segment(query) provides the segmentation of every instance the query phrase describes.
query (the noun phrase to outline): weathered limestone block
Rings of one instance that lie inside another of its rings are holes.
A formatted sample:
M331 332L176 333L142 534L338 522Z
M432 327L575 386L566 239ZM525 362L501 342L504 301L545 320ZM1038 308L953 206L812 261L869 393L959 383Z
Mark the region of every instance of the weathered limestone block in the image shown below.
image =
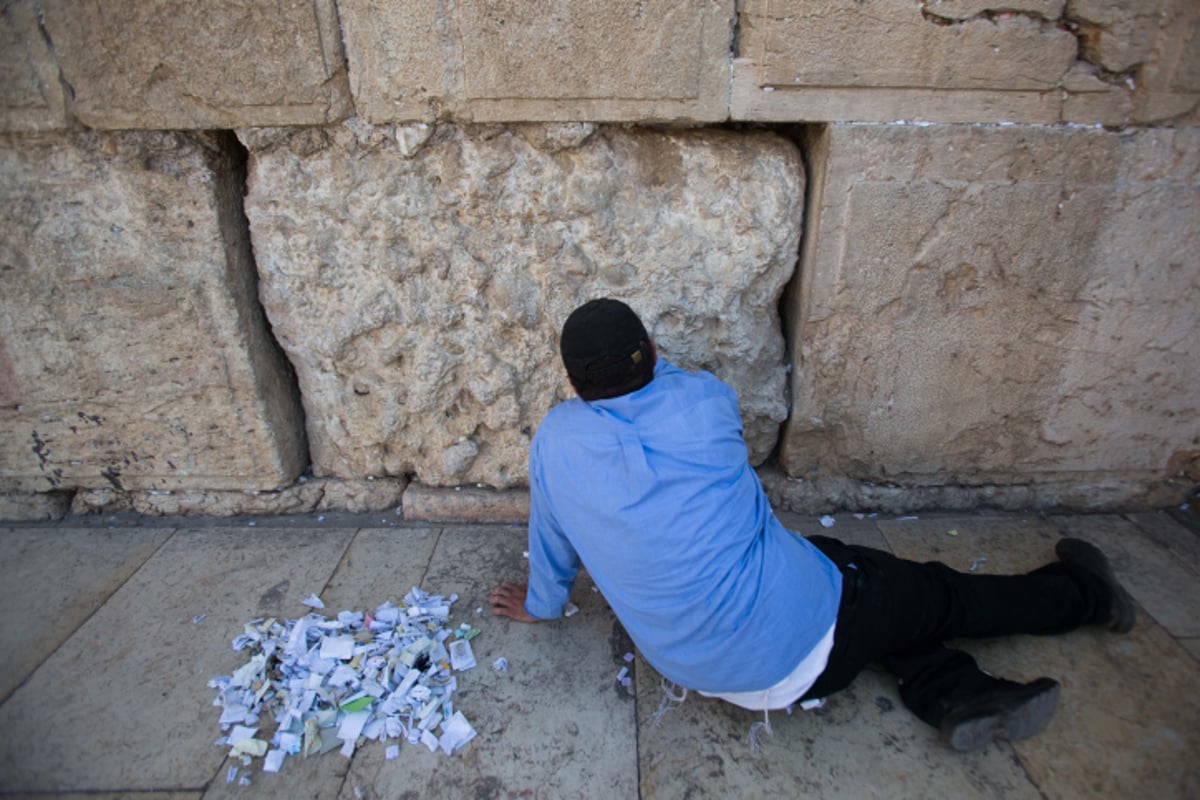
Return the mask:
M244 515L285 515L332 511L356 513L387 511L396 516L407 485L407 480L396 478L366 480L302 479L277 491L224 491L202 490L120 492L110 490L80 490L70 503L72 512L78 514L112 513L130 511L152 516L201 516L224 517Z
M44 21L64 76L74 93L73 113L88 126L105 129L187 129L247 126L323 124L346 117L352 107L334 0L222 0L219 4L174 0L106 0L102 3L81 3L76 0L39 0Z
M734 14L734 0L648 0L634 3L617 0L503 0L499 2L447 4L433 0L410 0L400 3L377 0L339 0L355 102L359 113L373 123L431 121L448 115L465 121L638 121L661 120L717 121L727 117L729 44Z
M1164 7L1169 4L1188 3L1192 0L1082 0L1071 0L1068 7L1068 16L1078 27L1083 57L1111 72L1125 72L1148 59L1161 26Z
M1102 80L1098 71L1085 81L1076 60L1079 42L1059 16L1065 12L1063 0L1020 0L1016 2L875 0L868 4L839 0L748 0L742 8L731 98L731 113L734 119L793 121L798 120L989 122L1124 124L1130 117L1129 87L1121 82Z
M787 318L795 355L794 404L781 444L781 462L790 476L838 475L878 483L998 485L1072 479L1162 481L1182 472L1200 447L1200 371L1200 316L1195 311L1200 282L1200 129L1148 130L1121 136L1097 130L973 126L833 125L810 142L814 188L799 290L791 299Z
M406 521L419 521L522 524L528 522L530 511L530 495L528 489L522 488L499 490L475 486L459 487L431 487L416 483L410 483L405 491L403 499L403 516Z
M415 475L428 486L480 483L503 489L526 481L529 436L552 405L573 395L557 354L557 333L574 306L597 295L620 296L640 312L666 357L683 367L709 369L740 391L748 446L756 462L770 454L785 412L783 352L776 302L795 265L804 190L803 167L796 146L770 133L628 131L581 125L463 128L452 126L373 127L357 120L319 130L246 132L251 161L247 208L260 275L261 297L277 337L297 368L316 476Z
M71 492L49 492L45 493L0 493L0 521L56 521L64 517L71 505L72 497Z
M233 137L197 137L176 133L81 134L0 137L0 491L42 491L80 487L126 489L272 489L291 482L306 466L303 422L287 362L272 341L255 294L255 279L246 223L240 209L244 165L237 162Z
M66 103L56 59L39 25L37 3L33 0L12 0L0 6L0 130L7 132L33 132L61 129L67 126Z
M1192 0L1161 0L1160 28L1145 61L1137 68L1134 98L1134 121L1141 124L1163 123L1200 125L1200 4Z
M1054 87L1076 57L1076 39L1069 33L1026 15L1013 15L1004 20L969 19L956 24L940 24L922 14L922 6L909 0L872 0L868 11L861 3L827 0L755 0L746 4L739 54L754 59L764 86L841 86L1045 91Z

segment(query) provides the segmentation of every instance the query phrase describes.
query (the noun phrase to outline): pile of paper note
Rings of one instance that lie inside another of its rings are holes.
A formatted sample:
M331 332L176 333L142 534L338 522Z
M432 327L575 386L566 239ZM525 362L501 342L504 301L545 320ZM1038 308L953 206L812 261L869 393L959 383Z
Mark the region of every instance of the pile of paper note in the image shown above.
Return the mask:
M339 747L343 756L351 756L361 740L404 740L450 754L471 740L476 733L462 713L453 709L452 698L458 681L453 673L476 666L469 640L480 631L465 624L452 631L448 626L450 609L457 596L444 599L413 588L399 605L384 603L371 612L342 611L333 619L314 612L295 620L259 619L251 621L233 642L235 651L250 651L250 660L231 675L213 679L208 685L219 692L213 704L222 708L220 726L225 735L215 742L249 765L253 757L264 757L264 772L277 772L287 755L315 755ZM399 756L399 744L391 744L386 751L388 760ZM324 606L313 596L304 602L316 610ZM273 733L265 735L263 720L273 725Z

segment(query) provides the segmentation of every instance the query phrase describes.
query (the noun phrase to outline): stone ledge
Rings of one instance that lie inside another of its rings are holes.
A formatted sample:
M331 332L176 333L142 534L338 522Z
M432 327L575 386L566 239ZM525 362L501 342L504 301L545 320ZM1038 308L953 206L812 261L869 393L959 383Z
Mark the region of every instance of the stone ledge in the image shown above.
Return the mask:
M227 491L215 490L119 492L112 490L82 490L76 493L70 509L75 514L111 513L131 510L147 516L204 516L223 517L243 515L280 515L327 511L344 511L356 514L398 508L408 480L401 478L382 478L358 480L309 478L277 491Z
M403 518L408 521L495 523L526 523L531 509L528 489L516 489L498 490L481 486L455 487L434 487L414 482L409 485L403 495Z
M41 493L0 493L0 521L26 522L39 521L57 521L62 519L70 509L72 500L72 492L59 492Z
M1115 477L1067 479L1015 485L934 485L928 486L884 485L842 477L827 476L812 479L790 478L774 466L758 468L759 477L774 509L804 514L820 514L844 511L902 514L923 511L963 511L986 510L1013 511L1117 512L1158 509L1177 506L1187 501L1198 488L1194 483L1177 480L1141 481Z

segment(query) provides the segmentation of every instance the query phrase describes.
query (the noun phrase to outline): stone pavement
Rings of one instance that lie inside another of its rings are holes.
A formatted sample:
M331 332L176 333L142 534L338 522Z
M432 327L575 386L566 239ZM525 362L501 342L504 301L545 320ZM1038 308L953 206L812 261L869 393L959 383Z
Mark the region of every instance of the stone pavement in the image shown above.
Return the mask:
M871 670L817 711L771 714L772 735L752 754L747 733L760 715L695 695L654 722L662 694L657 673L637 657L629 688L615 680L631 645L585 576L576 589L577 616L534 626L490 617L485 600L493 584L524 575L525 536L521 526L414 523L378 515L216 520L91 517L0 528L0 796L209 798L247 796L343 798L546 798L813 797L1196 798L1200 791L1200 534L1166 513L1080 516L944 515L860 520L842 513L828 532L814 519L781 514L786 525L806 535L826 533L912 558L944 560L953 566L997 573L1024 570L1051 559L1059 535L1083 536L1104 548L1140 606L1139 625L1125 637L1088 629L1058 638L1019 637L966 644L986 669L1021 680L1048 674L1064 684L1059 710L1047 731L1032 739L964 755L945 750L933 732L905 711L888 676ZM246 660L229 643L256 616L295 618L308 611L299 601L315 591L331 614L401 598L413 586L459 598L451 618L483 629L472 643L480 666L460 674L456 705L478 730L478 737L452 757L403 743L399 759L386 762L382 743L367 742L348 760L335 751L313 759L288 758L279 774L264 774L256 759L250 788L225 783L230 762L213 741L220 735L209 678L229 673ZM512 665L506 674L488 668L501 655Z

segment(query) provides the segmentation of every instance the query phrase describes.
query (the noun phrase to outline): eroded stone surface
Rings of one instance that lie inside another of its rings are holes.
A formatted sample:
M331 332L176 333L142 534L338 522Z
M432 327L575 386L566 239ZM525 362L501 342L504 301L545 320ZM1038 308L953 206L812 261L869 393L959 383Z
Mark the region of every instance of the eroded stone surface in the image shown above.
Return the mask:
M38 19L38 4L33 0L15 0L0 7L0 130L33 132L66 128L66 101L54 54L42 33Z
M305 404L315 474L348 477L415 474L428 485L479 483L506 488L525 480L530 434L552 405L572 395L557 353L557 333L572 308L597 295L621 296L640 313L664 357L685 368L707 368L738 389L751 458L758 462L770 452L786 410L777 299L793 269L805 182L797 149L775 135L638 131L572 126L467 129L446 125L431 133L419 128L372 127L356 119L345 125L299 131L256 131L243 134L252 154L247 208L261 280L260 294L276 335L295 366ZM403 136L414 131L429 137L422 146Z
M360 114L375 123L436 119L449 113L459 120L487 121L578 120L615 121L675 120L714 121L725 118L728 92L728 49L734 12L733 0L696 4L654 0L633 4L612 0L569 0L552 4L513 2L443 4L431 0L385 4L374 0L340 0L339 8L344 29L356 104Z
M1121 136L1094 131L965 126L911 127L837 124L812 142L814 162L824 165L812 207L800 289L790 303L790 338L795 342L794 409L784 434L780 461L791 476L831 474L880 483L994 485L1048 481L1162 481L1195 446L1199 323L1192 300L1200 286L1195 220L1200 214L1199 132L1155 130Z
M320 124L343 118L351 109L350 96L334 0L284 0L267 4L252 0L228 0L217 8L174 0L110 0L102 4L82 4L69 0L40 0L41 11L63 73L73 92L72 110L88 127L161 129Z
M403 499L404 519L409 520L522 523L528 521L530 510L530 497L527 489L513 489L498 491L482 487L431 487L413 482L405 491Z
M746 3L739 54L756 60L762 84L787 87L799 85L964 89L1043 90L1054 87L1075 58L1075 38L1067 32L1024 15L1013 15L1003 20L971 19L952 25L937 24L923 17L921 5L905 0L883 0L872 3L869 14L860 5L828 0L775 0Z
M979 122L1069 123L1123 125L1133 117L1134 83L1115 76L1104 59L1078 60L1084 34L1063 0L1019 0L1010 3L985 0L927 0L921 4L902 0L862 4L790 0L757 0L743 4L731 92L731 115L736 119ZM1124 49L1136 48L1139 31L1122 29L1105 33ZM1156 22L1149 31L1152 38L1160 29ZM1155 102L1161 102L1161 92L1155 88Z
M0 491L39 491L74 488L149 489L274 489L291 482L304 468L306 455L299 407L286 361L271 340L255 294L255 276L244 218L240 214L241 172L228 140L169 132L14 136L0 140L0 406Z
M372 480L308 479L276 491L234 491L192 490L136 492L118 492L111 490L84 490L76 493L71 504L72 511L79 514L104 513L132 510L145 515L160 516L172 515L225 517L245 514L256 515L299 514L316 511L340 511L359 513L398 508L408 483L404 478L381 478Z

